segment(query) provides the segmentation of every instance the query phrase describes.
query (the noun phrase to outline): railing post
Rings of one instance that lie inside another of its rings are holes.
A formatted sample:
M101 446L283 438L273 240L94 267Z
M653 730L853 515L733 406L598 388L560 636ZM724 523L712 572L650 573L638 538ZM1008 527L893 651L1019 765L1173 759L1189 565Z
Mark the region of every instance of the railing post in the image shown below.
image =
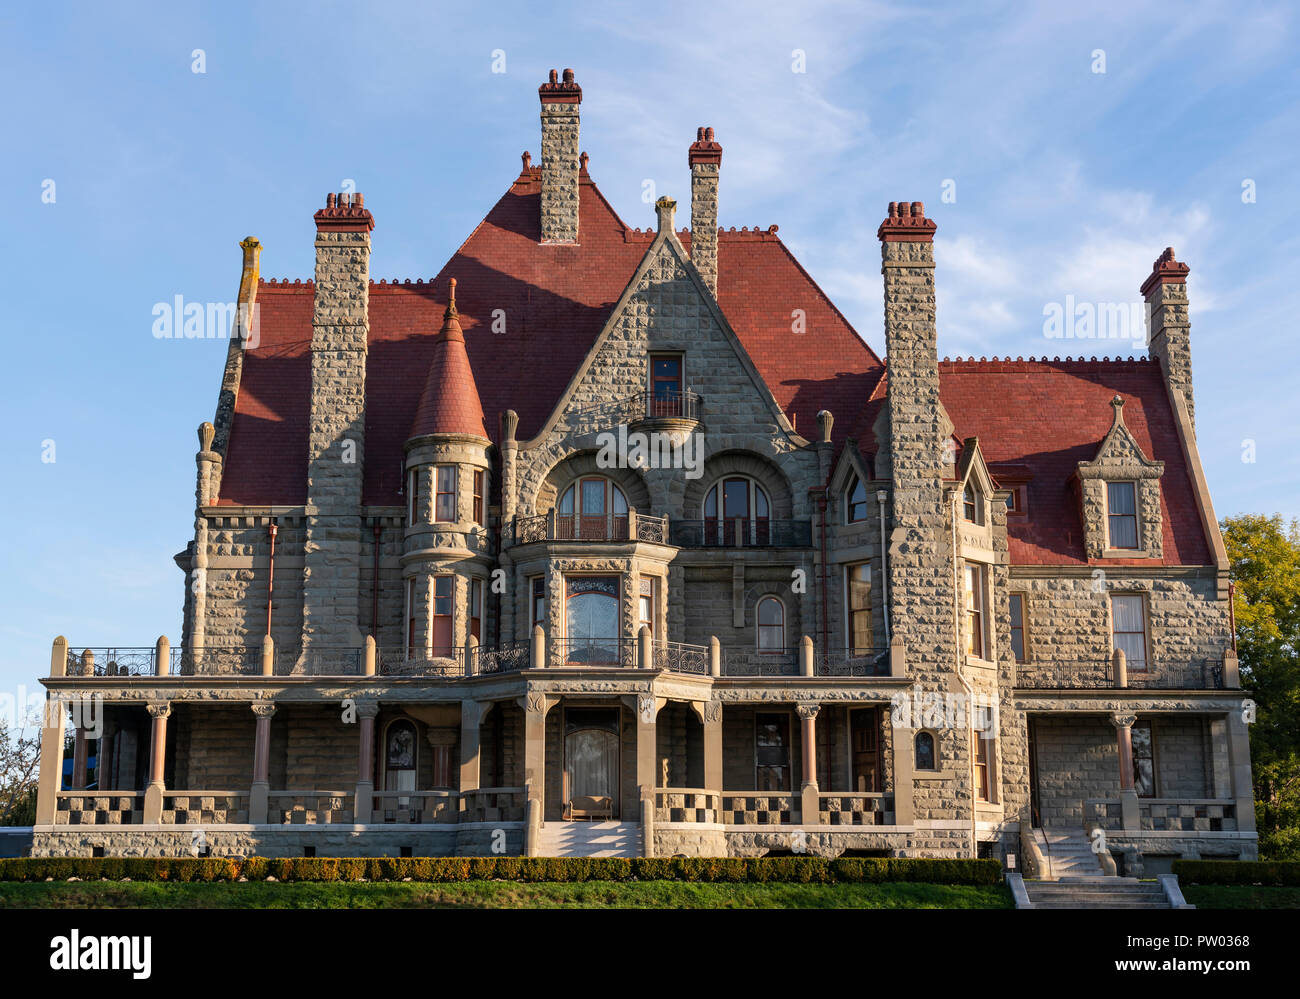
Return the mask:
M627 540L634 542L637 540L636 513L635 508L629 507L627 518L627 526L628 536Z
M655 790L642 788L641 804L643 843L643 856L648 857L655 857L654 831L655 815Z
M541 625L534 625L532 635L530 668L537 669L546 668L546 640L545 633Z
M81 658L81 665L79 675L84 676L95 676L95 654L89 649L84 649Z
M65 676L67 671L68 645L67 639L62 636L57 636L52 643L51 657L50 676L55 677Z
M1114 686L1118 689L1122 689L1127 688L1128 684L1126 657L1125 652L1120 648L1114 649L1112 657Z
M274 672L275 651L273 638L269 635L264 635L261 644L261 674L264 676L272 676Z
M364 651L363 672L365 676L372 676L376 675L377 665L377 650L376 641L373 635L367 635L365 639Z
M721 647L719 639L715 636L711 636L709 645L710 667L710 675L718 678L721 674Z
M469 644L466 650L465 675L470 676L474 675L477 671L477 659L479 647L479 639L472 635L469 638Z
M814 643L810 636L804 635L801 641L799 655L801 676L810 677L814 675Z
M538 842L542 822L541 817L541 802L538 798L534 797L531 785L525 785L526 803L526 817L524 855L529 857L537 856Z
M557 514L555 508L551 506L548 510L546 515L547 519L547 528L546 539L552 540L557 538L556 528L557 526Z
M637 666L642 669L654 669L652 639L648 626L642 625L638 633L638 645Z
M889 655L890 677L903 677L906 673L906 647L900 634L894 634L890 640Z
M165 676L169 674L170 668L170 644L166 635L158 637L155 648L155 667L154 672L156 676Z
M1222 675L1223 689L1240 689L1240 677L1237 653L1231 649L1226 649L1223 656Z

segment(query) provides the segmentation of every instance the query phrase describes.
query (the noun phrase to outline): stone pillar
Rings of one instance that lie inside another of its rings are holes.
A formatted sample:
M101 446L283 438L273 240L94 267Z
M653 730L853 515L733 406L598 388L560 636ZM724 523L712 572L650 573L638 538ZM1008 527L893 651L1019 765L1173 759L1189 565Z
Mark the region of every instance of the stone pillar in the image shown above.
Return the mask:
M1244 716L1244 709L1240 708L1229 713L1226 719L1230 762L1232 795L1235 801L1235 814L1238 832L1252 832L1256 831L1248 726Z
M579 137L581 88L575 81L573 70L565 68L561 79L555 70L550 71L549 81L539 87L542 132L541 149L542 166L541 213L541 243L576 243L579 235Z
M503 547L514 541L510 536L510 529L517 513L516 476L518 447L516 436L519 418L515 410L507 410L500 416L501 440L500 452L502 481L501 498L502 535ZM513 631L504 632L513 636Z
M166 636L161 636L156 640L154 665L156 676L168 676L170 672L170 642Z
M65 702L53 696L47 696L44 723L41 730L41 755L39 768L37 809L35 821L37 825L50 825L54 823L57 810L57 795L61 788L66 718ZM57 656L60 639L55 640L55 655ZM66 656L66 640L63 640L63 649Z
M1115 713L1111 715L1111 723L1116 727L1120 784L1120 797L1122 821L1122 828L1127 831L1135 831L1140 829L1140 820L1137 795L1134 782L1134 771L1132 747L1132 727L1136 720L1136 714Z
M540 624L534 626L532 636L530 668L536 669L545 668L547 664L545 632ZM528 598L531 600L531 593Z
M1194 433L1195 429L1190 344L1190 322L1186 282L1189 266L1175 259L1174 250L1170 247L1154 262L1151 274L1141 286L1141 293L1145 299L1149 355L1159 361L1169 389L1182 393Z
M460 703L461 713L460 760L459 789L462 794L478 789L481 785L481 723L483 718L492 707L492 702L483 702L463 699Z
M524 734L524 781L528 799L537 801L537 814L542 817L545 798L545 720L549 705L544 695L539 692L531 692L519 702L525 711Z
M715 636L711 636L709 645L710 665L710 676L717 677L721 675L721 647L719 639Z
M658 782L657 751L657 733L656 718L660 703L651 692L636 695L636 777L640 799L651 795Z
M801 675L805 677L812 677L814 673L814 644L811 636L805 635L801 638L799 657Z
M704 789L720 793L723 789L723 747L722 704L718 701L707 701L702 704L701 718L703 726Z
M274 673L275 655L275 645L272 636L268 635L264 635L261 644L261 672L263 676L272 676Z
M316 213L315 295L312 332L306 535L304 550L303 629L302 640L304 657L312 644L356 648L363 642L359 625L359 587L363 532L361 512L365 432L365 387L368 344L368 312L370 233L375 223L360 194L328 195L325 209Z
M806 825L819 824L819 808L816 760L816 719L821 706L816 703L801 703L796 707L801 726L802 760L802 822Z
M906 675L906 649L901 635L895 634L890 638L889 654L890 676L895 677L902 677Z
M637 660L638 667L642 669L654 669L654 662L652 640L648 626L642 625L638 633Z
M914 820L914 758L914 730L909 727L898 727L895 723L898 719L897 708L890 708L892 732L892 766L895 825L911 825Z
M278 707L273 703L258 702L251 705L252 710L255 715L255 733L253 779L250 791L249 812L249 823L254 824L265 824L268 816L269 784L269 766L271 731L271 721Z
M376 675L377 665L377 649L375 637L372 635L367 635L365 639L364 648L363 671L364 675L368 676L372 676Z
M66 638L62 636L57 636L52 643L51 657L50 676L55 677L63 676L67 674L68 643Z
M1119 648L1113 650L1112 659L1114 686L1119 689L1127 688L1128 684L1128 678L1125 652Z
M379 710L378 702L367 701L357 703L359 737L358 756L358 777L354 802L354 821L359 824L366 824L370 822L373 806L375 762L374 757L375 735L375 719Z
M144 824L157 824L161 822L163 797L166 790L164 781L167 728L167 720L172 709L169 702L156 702L146 705L152 721L150 745L150 780L145 793L142 820Z
M691 172L691 259L708 289L716 299L718 275L718 199L720 163L723 148L715 141L713 127L702 127L697 130L697 139L688 149L688 162Z
M74 732L73 761L71 780L71 790L85 790L87 782L87 765L88 749L86 731L84 725L77 725Z

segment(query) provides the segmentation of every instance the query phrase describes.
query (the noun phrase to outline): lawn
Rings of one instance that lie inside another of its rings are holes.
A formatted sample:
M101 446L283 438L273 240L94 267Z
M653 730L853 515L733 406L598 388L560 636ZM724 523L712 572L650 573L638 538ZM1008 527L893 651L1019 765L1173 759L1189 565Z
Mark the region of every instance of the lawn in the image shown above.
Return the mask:
M530 883L483 881L448 883L164 883L152 882L62 882L0 883L0 909L35 908L291 908L678 908L784 908L811 909L844 908L887 909L913 908L1012 909L1011 896L1004 886L954 886L919 883L839 884L749 883L727 884L662 881L636 882Z

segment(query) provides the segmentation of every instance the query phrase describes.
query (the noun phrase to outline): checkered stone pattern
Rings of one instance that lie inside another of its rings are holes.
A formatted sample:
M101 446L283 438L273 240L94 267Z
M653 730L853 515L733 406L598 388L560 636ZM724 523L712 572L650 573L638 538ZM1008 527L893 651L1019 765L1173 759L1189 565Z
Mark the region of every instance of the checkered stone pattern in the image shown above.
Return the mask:
M456 796L444 794L436 795L413 792L396 797L387 795L375 795L372 813L372 821L385 823L408 824L455 823L459 821L459 809Z
M346 794L321 794L317 795L272 795L269 802L269 818L273 822L285 825L342 824L353 824L353 812L350 807L350 796Z
M510 789L506 790L490 790L468 791L461 795L459 801L459 822L512 822L523 821L525 816L525 801L522 789Z
M719 819L720 795L705 792L685 791L679 792L661 791L657 794L656 821L680 823L717 823Z
M142 795L100 795L88 794L84 796L59 797L54 824L63 825L137 825L142 823Z
M164 796L161 823L183 825L248 824L248 796L236 793L210 793L206 794L177 794Z
M1090 825L1109 831L1120 831L1122 827L1122 807L1120 802L1115 800L1087 799L1084 803L1083 819L1085 827Z
M801 821L800 812L795 807L796 799L790 794L770 795L758 794L754 795L723 795L724 821L729 824L742 825L788 824Z
M1235 831L1237 827L1234 804L1227 802L1218 803L1170 802L1151 801L1139 803L1140 827L1145 830L1162 831Z
M818 820L821 825L869 826L894 824L893 801L892 796L882 795L847 795L843 796L821 795L819 799L819 811Z

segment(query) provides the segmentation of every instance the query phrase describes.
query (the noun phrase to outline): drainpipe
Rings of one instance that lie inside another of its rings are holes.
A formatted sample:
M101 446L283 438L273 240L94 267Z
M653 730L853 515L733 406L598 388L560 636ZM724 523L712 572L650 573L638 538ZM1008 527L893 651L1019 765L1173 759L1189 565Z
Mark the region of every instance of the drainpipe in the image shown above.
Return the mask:
M879 513L880 548L882 587L882 609L884 628L885 647L889 648L891 644L889 596L889 581L887 563L887 550L885 506L888 493L884 490L878 490L876 494Z
M375 517L373 527L373 566L372 589L372 616L371 633L373 637L378 635L379 592L380 552L381 536L381 518Z
M1235 615L1235 581L1229 581L1229 605L1230 623L1233 653L1237 654L1237 637Z
M829 590L827 533L826 523L828 504L827 490L824 486L819 497L819 506L821 565L821 623L822 641L821 646L823 655L829 654L829 619L828 612Z
M269 525L269 536L270 550L268 584L267 616L266 635L271 636L273 591L274 585L275 550L278 529L275 519L272 518Z

